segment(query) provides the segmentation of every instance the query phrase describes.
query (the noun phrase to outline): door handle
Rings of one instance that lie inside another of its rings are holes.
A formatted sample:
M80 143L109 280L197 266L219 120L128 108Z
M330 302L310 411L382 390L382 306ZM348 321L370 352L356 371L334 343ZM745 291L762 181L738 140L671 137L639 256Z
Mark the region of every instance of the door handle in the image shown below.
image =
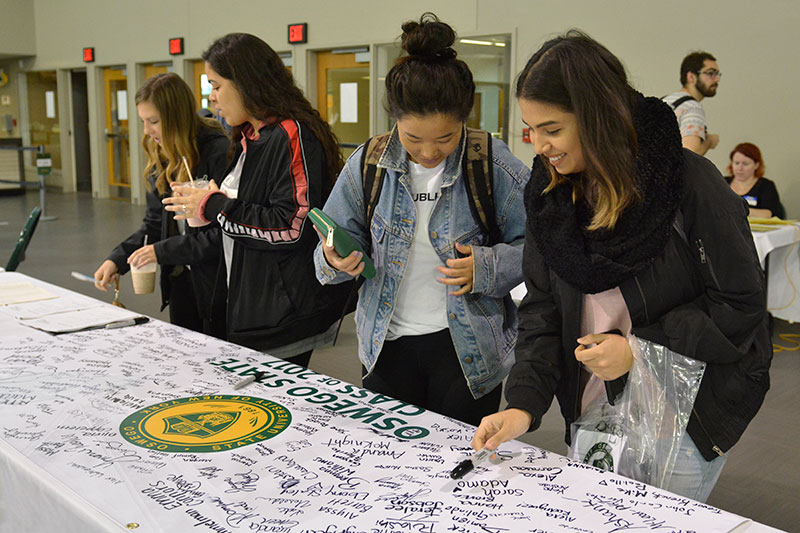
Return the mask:
M114 133L110 132L106 127L104 133L106 140L109 140L117 138L120 139L127 139L129 134L125 133Z

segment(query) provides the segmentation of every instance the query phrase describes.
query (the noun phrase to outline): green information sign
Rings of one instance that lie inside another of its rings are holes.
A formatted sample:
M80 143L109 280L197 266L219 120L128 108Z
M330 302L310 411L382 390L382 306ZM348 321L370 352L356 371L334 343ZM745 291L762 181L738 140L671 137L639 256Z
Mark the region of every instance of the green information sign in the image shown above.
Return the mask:
M37 170L37 175L50 175L52 168L52 161L51 157L49 153L38 153L36 162Z

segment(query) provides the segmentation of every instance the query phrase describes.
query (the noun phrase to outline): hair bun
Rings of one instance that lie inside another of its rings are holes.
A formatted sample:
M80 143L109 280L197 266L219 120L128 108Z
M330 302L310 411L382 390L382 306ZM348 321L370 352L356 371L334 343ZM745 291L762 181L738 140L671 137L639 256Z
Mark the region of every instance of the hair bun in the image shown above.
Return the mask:
M408 21L402 25L403 34L401 39L401 46L412 58L427 59L454 59L458 53L452 48L456 38L456 33L449 25L440 21L436 15L430 12L426 12L421 16L419 21Z

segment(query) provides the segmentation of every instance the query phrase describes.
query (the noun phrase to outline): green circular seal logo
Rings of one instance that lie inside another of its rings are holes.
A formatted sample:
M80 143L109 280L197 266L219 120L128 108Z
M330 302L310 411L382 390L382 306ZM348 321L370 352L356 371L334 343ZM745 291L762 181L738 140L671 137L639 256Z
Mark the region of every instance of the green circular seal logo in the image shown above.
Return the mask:
M612 455L612 447L606 442L599 442L592 446L585 456L583 462L607 471L614 471L614 463Z
M291 424L291 415L287 408L270 400L246 396L226 395L210 395L176 399L158 403L139 410L125 418L120 426L120 433L126 440L138 446L166 452L180 453L189 452L200 453L230 450L269 439L285 430Z

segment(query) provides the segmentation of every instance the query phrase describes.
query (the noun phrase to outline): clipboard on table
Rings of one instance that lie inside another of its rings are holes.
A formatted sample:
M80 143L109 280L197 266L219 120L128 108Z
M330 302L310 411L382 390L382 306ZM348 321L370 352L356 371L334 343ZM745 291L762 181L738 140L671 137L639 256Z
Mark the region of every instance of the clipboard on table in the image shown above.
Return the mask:
M309 213L309 217L314 225L322 234L326 236L326 245L334 247L335 251L342 257L346 257L354 251L358 251L362 252L362 261L365 266L361 274L365 278L369 279L374 277L376 273L374 265L370 258L350 234L345 230L341 228L322 211L317 208L313 208Z

